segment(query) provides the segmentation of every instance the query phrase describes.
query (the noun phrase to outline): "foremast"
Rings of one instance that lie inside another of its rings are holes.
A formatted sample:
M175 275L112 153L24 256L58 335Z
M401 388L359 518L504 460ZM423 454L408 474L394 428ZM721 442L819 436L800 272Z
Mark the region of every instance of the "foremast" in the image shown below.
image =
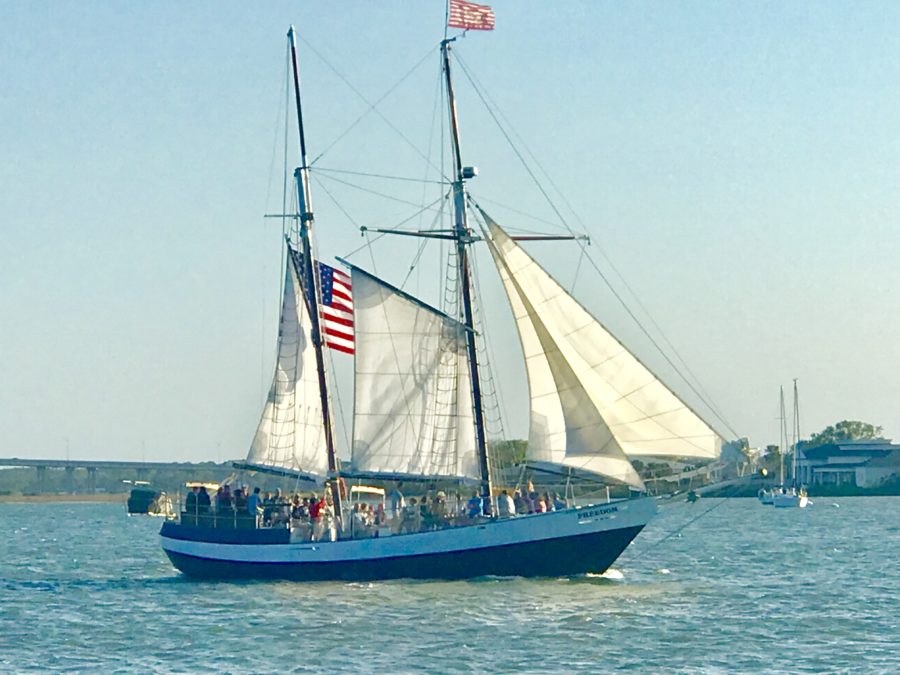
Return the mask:
M315 353L328 462L329 477L336 515L343 526L341 496L328 393L323 344L318 307L317 277L315 271L311 241L314 218L312 209L308 170L308 164L301 104L299 70L296 51L294 26L291 26L288 32L291 52L295 98L300 142L301 166L294 171L298 191L299 219L299 235L302 251L301 269L297 270L302 286L312 325L312 340ZM295 257L294 264L298 263Z
M454 173L453 189L454 205L454 236L456 243L458 276L464 323L468 329L466 333L466 344L472 392L476 444L480 465L482 499L492 502L492 481L485 429L485 421L477 352L477 336L474 325L468 247L475 241L468 226L466 205L467 197L465 180L475 176L475 170L462 165L457 113L450 68L450 44L455 38L441 41L443 69L447 94L453 151Z

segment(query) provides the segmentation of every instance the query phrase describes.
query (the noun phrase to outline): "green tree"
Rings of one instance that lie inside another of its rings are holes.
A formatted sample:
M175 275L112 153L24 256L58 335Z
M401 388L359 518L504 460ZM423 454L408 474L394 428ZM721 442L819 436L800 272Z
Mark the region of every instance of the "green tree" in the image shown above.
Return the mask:
M512 466L524 462L527 448L527 441L523 440L500 440L492 443L490 448L492 457L495 462L501 466Z
M871 440L882 439L883 428L857 420L843 420L812 435L809 441L803 443L801 447L809 448L818 447L824 445L857 440Z

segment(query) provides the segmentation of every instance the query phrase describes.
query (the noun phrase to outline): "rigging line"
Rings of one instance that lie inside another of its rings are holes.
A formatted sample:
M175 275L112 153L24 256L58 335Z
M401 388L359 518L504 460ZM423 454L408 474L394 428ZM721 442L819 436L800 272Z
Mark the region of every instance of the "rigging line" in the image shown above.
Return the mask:
M417 153L430 163L428 159L411 140L410 140L381 112L376 107L388 97L407 79L433 54L434 46L431 46L418 62L378 99L373 104L306 39L302 35L298 34L299 39L355 94L369 107L366 111L355 120L351 125L312 160L309 165L314 165L339 142L371 112L375 113ZM440 172L440 168L433 167Z
M421 211L430 210L433 205L438 201L443 201L448 197L445 195L428 205L427 205L415 213L401 221L392 227L387 229L395 230L416 217ZM380 232L378 235L371 239L371 241L359 247L344 255L343 257L348 259L363 249L391 233L392 232ZM368 229L362 233L368 238L370 233ZM442 214L442 210L438 210L438 214Z
M584 247L582 247L580 256L579 256L578 260L573 277L570 292L573 293L575 289L586 252Z
M602 246L596 246L597 249L607 265L612 271L659 335L697 387L699 398L713 413L720 420L729 428L735 436L739 436L718 406L714 402L698 377L691 368L685 359L645 305ZM532 152L526 146L526 150L545 177L558 194L583 230L587 232L587 227L560 189L555 185L552 179ZM583 256L591 257L587 251L585 243L579 242ZM688 379L678 368L673 365L676 373L687 383ZM571 232L571 228L566 224L566 228Z
M527 298L524 297L522 290L514 275L509 271L508 263L504 260L502 260L503 265L513 284L517 293L522 301L526 304L526 309L528 309L528 313L531 321L540 321L539 317L535 318L537 311L535 307L528 302ZM656 419L656 424L661 427L666 431L670 433L673 438L680 438L687 442L695 447L700 448L700 446L691 439L684 436L671 429L664 423ZM480 226L485 240L491 247L493 243L490 239L489 234L485 228L485 225L482 219L478 221ZM683 407L689 410L691 410L689 406L679 399ZM654 377L654 382L661 382L658 377ZM607 332L613 339L619 341L610 333L607 329ZM616 390L620 397L625 397L621 393ZM563 294L565 292L560 285L560 290ZM611 436L609 443L615 438ZM553 281L559 286L559 283L554 280ZM598 269L598 274L603 274ZM537 264L533 261L532 259L532 264ZM551 275L550 277L552 280L553 278ZM640 407L639 410L643 411ZM690 384L688 381L688 387ZM644 418L647 418L646 414Z
M362 235L367 242L341 257L349 260L349 259L364 249L371 246L371 244L388 235L386 232L378 233L370 242L370 232L367 230L362 233Z
M679 434L674 430L658 419L654 422L663 429L671 434L671 438L679 438L698 448L702 447L689 437ZM514 275L509 270L508 265L504 263L507 272L515 287L518 294L523 301L527 302L527 298L524 297L522 290ZM610 337L617 342L622 350L628 352L617 338L604 326L600 323L600 327L603 328ZM654 382L661 383L664 388L666 386L659 377L650 372L649 374L654 378L651 382L648 382L646 386ZM620 396L620 400L628 397L631 392L624 394L615 387L613 387L614 391ZM683 401L676 396L682 407L693 412L693 410ZM551 280L553 280L556 285L560 287L560 292L565 293L564 289L562 289L561 284L552 277L552 275L548 275ZM537 312L536 308L528 301L528 306L530 307L529 316L532 314ZM632 357L646 369L648 368L636 357L633 354ZM645 412L645 417L641 419L650 419L659 416L657 415L648 416ZM482 230L487 241L489 241L488 232L484 230ZM532 323L534 320L540 321L540 317L536 315L538 318L531 318ZM603 361L601 363L591 365L592 370L597 365L601 365ZM664 358L668 359L668 356L660 350ZM691 387L691 383L687 380L685 380L688 387ZM576 301L577 304L582 307L583 311L587 312L587 310ZM630 311L627 305L623 305L627 311ZM653 337L648 334L647 337L652 341ZM602 273L598 268L597 272L602 277ZM714 429L712 429L713 432L720 436ZM642 408L638 407L641 412L644 412ZM635 319L636 323L640 326L640 323ZM640 418L635 421L642 421ZM588 256L588 260L593 262ZM532 264L536 264L532 259ZM613 293L616 290L611 289ZM611 383L607 382L611 387ZM708 423L703 422L708 426Z
M736 493L737 489L744 486L736 486L732 490L732 494L726 497L722 497L719 501L687 522L677 528L662 538L656 541L640 551L635 555L634 560L641 560L647 553L674 536L680 533L689 526L698 520L724 504Z
M575 234L564 217L548 194L522 154L498 118L493 108L485 97L485 95L482 90L475 81L473 76L462 60L457 56L457 61L461 64L461 69L466 76L473 88L509 145L553 211L570 234Z
M572 232L570 228L560 228L559 223L545 219L530 213L521 210L498 201L482 197L479 197L479 201L495 205L516 214L536 221L557 229L564 229L568 232ZM533 231L522 228L516 228L525 232L531 232Z
M475 309L483 329L480 342L483 346L482 350L487 359L487 373L498 415L501 436L505 436L507 425L505 421L508 417L502 393L496 384L493 372L494 355L491 341L488 337L491 333L488 329L487 316L483 310L479 289L481 288L480 276L477 256L473 255L470 260L470 268L475 290Z
M317 167L313 171L318 172L335 173L392 180L419 183L445 185L444 181L436 180L431 180L380 174L365 172Z
M740 435L733 427L706 391L699 379L646 307L603 250L602 247L598 247L603 258L616 275L670 350L690 377L686 377L681 368L672 361L667 354L626 304L624 300L612 286L609 280L599 271L599 267L586 249L583 242L578 241L585 256L604 281L607 286L622 306L628 313L657 350L694 393L725 426L737 439Z
M416 268L420 260L428 241L427 239L423 239L419 246L417 251L413 258L406 275L399 287L403 291L412 273Z
M628 314L663 358L683 380L690 389L715 415L736 438L741 436L722 415L716 412L715 406L711 405L690 379L686 378L677 366L654 338L611 284L609 280L588 253L586 258Z
M280 126L283 113L286 121L287 117L287 101L285 100L283 104L279 103L274 126L275 130L273 137L273 141L267 186L266 199L264 203L267 209L271 195L274 172L274 168L277 160L277 156ZM285 84L285 89L287 89L288 79L288 59L286 59L282 80ZM277 97L281 100L281 91ZM281 213L286 213L283 209Z
M420 260L429 241L429 238L423 238L415 255L411 263L406 276L400 286L401 290L403 290L412 273L416 268ZM438 211L431 223L432 227L440 217L440 211ZM420 213L424 212L424 208Z
M587 256L607 286L626 311L675 371L710 410L736 437L739 435L715 405L683 358L659 326L603 250L598 246L604 258L660 334L665 342L684 366L694 382L684 375L652 337L634 313L625 303L621 295L614 289L606 276L599 272L599 268L588 253ZM569 233L574 234L573 230L546 191L499 120L474 77L463 61L457 56L461 68L497 126L531 178ZM577 214L550 178L540 163L523 142L527 152L555 190L561 195L564 202L580 222ZM579 242L583 250L587 249L585 242Z
M435 92L433 99L431 122L429 126L429 134L427 146L429 154L433 152L435 133L436 128L442 129L440 122L440 103L442 99L441 93L443 89L440 69L435 84ZM426 200L427 190L427 184L423 181L422 191L420 200L423 204ZM439 194L446 190L444 181L441 180L436 182L442 186L439 189ZM428 166L430 160L426 163L424 175L428 177ZM440 157L442 157L443 147L441 144L441 152ZM439 159L439 164L443 163ZM420 227L422 221L420 217Z
M333 390L337 402L337 406L341 421L340 430L343 436L344 443L344 447L352 452L352 441L347 428L347 417L344 413L344 409L339 385L336 377L332 376L332 385L329 389L329 393ZM328 372L336 373L334 358L334 350L328 348L328 356L331 367Z
M376 275L378 275L377 264L374 254L374 250L372 244L373 243L367 231L366 233L367 251L369 255L372 267L372 272ZM377 241L379 237L375 239Z
M340 179L333 176L323 175L321 178L327 179L355 189L364 192L375 195L391 201L418 208L421 208L421 204L402 199L383 193L346 181Z
M355 220L347 211L328 188L315 176L313 176L317 186L323 190L329 197L335 205L343 214L355 227L360 228L360 225Z
M601 255L641 310L690 376L702 395L695 390L700 399L718 419L722 421L735 436L739 436L719 408L715 403L687 362L657 322L631 286L606 253L602 246L598 246ZM535 177L494 114L484 97L481 97L481 85L457 54L457 59L470 82L512 148L552 208L556 213L569 233L574 234L570 226ZM512 131L520 140L526 152L562 200L583 230L588 231L583 221L566 197L564 192L557 186L553 179L541 163L539 158L535 155L512 125L509 119L492 100L491 102L509 126ZM673 365L677 374L687 383L688 379L678 368ZM580 243L583 252L585 249L584 243ZM605 283L609 286L609 282L604 278ZM644 327L638 324L645 333Z
M716 416L735 437L741 436L710 401L708 395L704 396L698 389L704 389L697 378L684 363L684 360L668 339L660 328L615 267L610 265L641 308L662 336L666 343L677 356L698 386L687 377L682 372L647 329L590 255L586 252L586 257L619 303L666 361L704 405ZM480 88L464 63L460 61L464 73L499 130L544 198L571 235L575 233L553 201L503 126ZM582 250L586 250L586 242L579 241ZM539 162L535 161L536 165L543 170ZM609 263L609 258L604 253L604 257Z

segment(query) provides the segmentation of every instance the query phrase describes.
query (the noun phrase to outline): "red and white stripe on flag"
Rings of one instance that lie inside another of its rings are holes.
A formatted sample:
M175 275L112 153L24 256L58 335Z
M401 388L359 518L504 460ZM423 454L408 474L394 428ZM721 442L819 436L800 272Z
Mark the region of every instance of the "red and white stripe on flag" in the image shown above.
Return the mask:
M495 26L495 16L491 7L461 0L450 0L449 9L448 26L469 30L493 30Z
M325 345L342 352L354 354L353 305L351 283L351 276L324 263L319 262L320 286L321 297L320 310Z

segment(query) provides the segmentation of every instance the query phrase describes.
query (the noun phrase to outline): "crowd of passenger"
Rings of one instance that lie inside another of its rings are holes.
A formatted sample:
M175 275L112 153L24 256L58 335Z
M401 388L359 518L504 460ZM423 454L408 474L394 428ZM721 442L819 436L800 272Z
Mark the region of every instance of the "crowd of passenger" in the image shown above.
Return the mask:
M493 517L494 508L498 518L509 518L549 512L568 508L567 502L559 493L537 492L530 482L525 489L502 490L493 503L475 490L467 501L459 492L449 496L442 490L407 499L402 491L403 483L398 483L388 495L389 504L384 501L372 504L359 500L345 509L348 526L342 528L329 485L321 497L314 493L306 497L300 494L285 495L281 489L263 494L258 486L250 494L247 487L223 485L211 496L205 486L195 486L187 495L184 512L193 515L213 514L220 519L252 519L252 527L290 527L298 539L314 541L335 541L339 530L351 538L370 538L391 534L412 533L474 524Z

